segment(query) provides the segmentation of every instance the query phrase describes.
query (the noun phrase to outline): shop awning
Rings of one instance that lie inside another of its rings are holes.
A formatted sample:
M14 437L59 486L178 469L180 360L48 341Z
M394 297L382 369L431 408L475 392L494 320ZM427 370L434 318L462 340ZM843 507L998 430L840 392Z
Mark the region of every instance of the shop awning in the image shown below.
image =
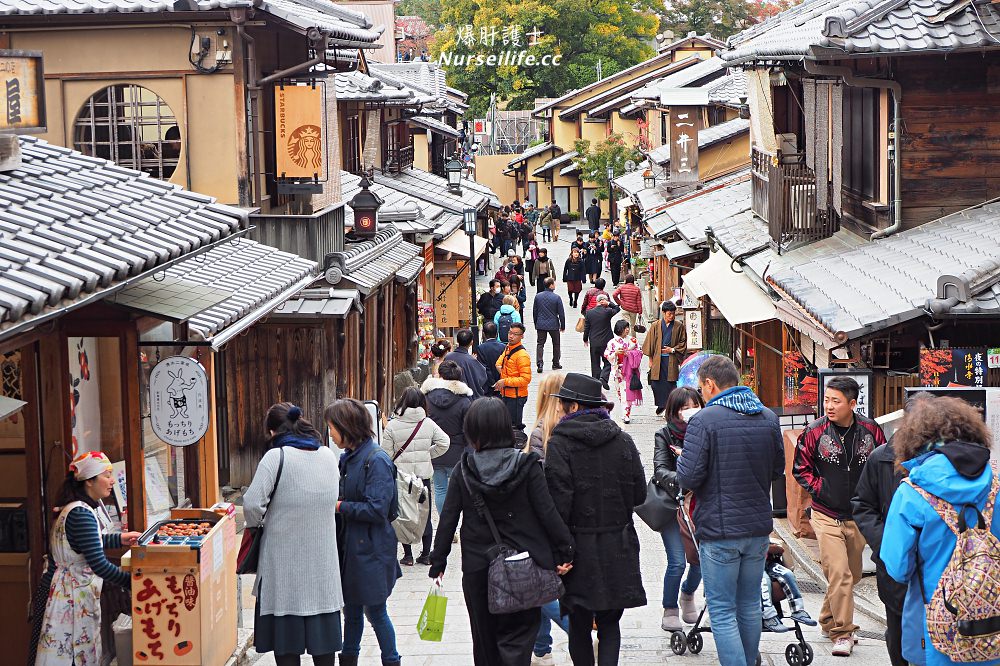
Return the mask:
M414 277L418 274L423 262L422 255L422 248L404 240L399 230L389 225L381 230L369 240L346 245L345 250L331 253L327 257L325 277L329 284L338 285L344 283L341 288L355 287L366 297L387 282L400 276L401 272Z
M690 256L698 253L702 250L691 247L686 241L681 240L668 243L664 246L664 255L668 257L668 259L672 260Z
M457 230L447 238L436 245L436 249L451 253L461 257L468 258L469 254L469 239L467 234L462 230ZM488 241L477 234L474 238L476 258L480 257L486 249Z
M733 258L721 250L711 254L708 260L683 276L683 286L692 296L699 297L708 295L732 327L742 323L760 322L776 317L776 307L769 297L748 277L731 269Z
M346 318L353 309L361 310L361 298L359 290L327 288L329 289L305 289L294 297L285 301L275 309L273 315L277 318L316 319L329 317L334 318Z

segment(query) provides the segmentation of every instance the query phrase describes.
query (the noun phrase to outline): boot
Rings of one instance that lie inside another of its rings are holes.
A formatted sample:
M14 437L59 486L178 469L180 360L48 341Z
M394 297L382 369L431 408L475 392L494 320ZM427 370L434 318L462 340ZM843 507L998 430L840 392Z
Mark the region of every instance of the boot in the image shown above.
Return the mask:
M401 660L391 661L393 662L385 661L382 662L383 666L401 666Z
M340 654L339 657L339 662L340 666L358 666L358 656L351 656Z
M693 624L697 621L699 612L695 600L694 595L681 592L679 599L679 605L681 612L681 617L684 623Z
M684 627L679 617L679 610L676 608L665 608L663 611L663 615L661 623L661 628L665 631L673 632L674 631L683 631Z

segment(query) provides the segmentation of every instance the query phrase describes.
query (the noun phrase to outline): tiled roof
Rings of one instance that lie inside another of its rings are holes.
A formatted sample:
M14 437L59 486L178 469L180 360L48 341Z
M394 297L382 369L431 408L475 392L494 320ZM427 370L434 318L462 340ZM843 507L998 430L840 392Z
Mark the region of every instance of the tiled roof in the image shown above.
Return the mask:
M418 95L412 89L394 86L355 70L348 72L339 72L335 74L335 80L336 96L339 101L409 101L415 104L419 103Z
M979 313L1000 314L1000 237L995 233L1000 217L1000 203L990 203L948 216L838 254L810 257L795 265L787 265L772 272L767 279L783 297L797 304L802 313L831 334L844 333L848 339L865 335L921 316L929 311L935 314L971 315Z
M724 75L727 66L719 57L712 57L692 65L679 71L651 82L640 88L629 93L632 99L647 99L659 101L661 88L667 88L698 87L691 84L707 84L710 76L712 81Z
M728 104L739 103L739 99L748 97L746 76L742 69L734 69L728 75L702 86L708 90L710 103L721 104Z
M563 167L560 171L560 176L566 176L576 172L580 171L579 167L575 162Z
M521 162L525 161L531 157L541 154L547 150L555 148L554 144L551 142L543 142L543 143L527 148L524 152L511 160L508 164L508 168L512 167Z
M8 336L40 319L57 316L65 309L102 294L109 295L137 277L163 267L235 233L247 225L247 212L216 204L214 198L194 193L135 171L24 135L19 137L23 163L19 169L0 174L0 337Z
M745 132L749 132L750 121L738 118L710 127L700 130L698 137L698 148L702 150L723 141L731 139ZM666 144L648 152L649 159L659 165L669 164L670 158L670 144Z
M461 224L461 217L429 201L398 190L392 187L392 181L377 174L375 181L369 189L383 200L383 210L401 209L414 206L419 210L419 214L414 222L390 222L403 233L435 233L439 227L446 231L449 226ZM342 170L341 175L343 201L350 201L360 190L360 176ZM344 209L346 228L353 228L353 210L345 204Z
M707 187L684 200L672 205L666 209L664 216L667 220L667 224L655 234L660 235L670 230L676 230L691 246L706 242L706 229L714 223L731 216L735 216L751 209L751 188L749 171L746 170L732 176L721 184L714 187Z
M925 51L956 51L998 46L995 35L1000 35L1000 18L994 5L982 0L807 0L801 4L730 38L728 42L730 48L719 55L730 64L759 60L788 58L797 60L805 56L820 58L836 58L848 54L896 54Z
M347 7L317 0L213 0L193 0L199 11L239 8L255 8L281 19L304 31L313 28L329 31L333 38L344 41L374 43L384 31L384 26L373 27L371 21L362 13ZM0 0L0 15L5 16L47 15L60 14L68 15L117 13L142 14L188 11L186 3L178 3L168 0Z
M389 225L380 231L370 240L349 244L344 252L335 252L328 256L327 280L336 285L346 282L355 285L363 294L367 295L399 274L399 279L405 282L418 260L422 266L422 249L416 245L405 241L399 230ZM330 281L331 273L339 273L338 279ZM337 271L329 271L332 266Z
M460 135L460 131L452 127L441 121L431 117L430 116L414 116L408 119L411 123L437 133L449 137L458 138Z
M359 290L330 288L328 289L305 289L294 297L285 301L275 309L273 313L276 318L283 317L306 318L322 318L326 317L343 318L349 315L352 310L361 308L361 296Z
M229 290L234 295L187 320L190 330L202 339L212 341L214 346L219 346L234 335L233 329L226 329L238 321L243 321L243 328L265 316L286 299L315 279L316 262L243 238L232 244L226 243L215 247L202 255L177 263L166 271L167 277L189 284Z
M447 179L416 168L408 168L397 174L383 174L376 177L387 186L419 199L429 201L453 213L462 214L465 208L470 207L480 210L489 205L489 197L478 183L463 180L461 195L449 192ZM467 181L475 186L466 186Z
M369 70L371 75L388 82L409 87L428 97L430 106L451 111L461 116L468 107L465 103L454 98L445 81L445 72L434 62L416 60L409 62L392 63L370 62Z
M552 169L569 162L579 155L577 151L570 151L554 157L535 169L532 173L533 176L539 176Z

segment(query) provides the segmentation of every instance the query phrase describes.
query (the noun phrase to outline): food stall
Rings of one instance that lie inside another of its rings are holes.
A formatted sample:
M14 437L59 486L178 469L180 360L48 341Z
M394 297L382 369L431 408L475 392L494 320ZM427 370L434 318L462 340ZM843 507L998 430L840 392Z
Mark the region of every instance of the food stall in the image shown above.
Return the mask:
M238 550L232 505L218 505L210 509L172 509L169 518L155 522L123 558L123 567L129 570L132 581L132 663L174 666L221 666L232 656L237 640L237 593L236 558Z

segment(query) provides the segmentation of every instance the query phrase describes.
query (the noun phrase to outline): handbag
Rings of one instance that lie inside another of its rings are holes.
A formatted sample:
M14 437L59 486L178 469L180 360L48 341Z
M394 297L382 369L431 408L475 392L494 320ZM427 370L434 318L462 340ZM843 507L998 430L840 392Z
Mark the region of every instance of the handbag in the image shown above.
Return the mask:
M578 333L583 333L585 329L585 316L580 316L576 324L575 328Z
M637 368L632 374L630 378L628 388L632 391L642 391L643 387L641 380L639 376L639 371Z
M397 517L391 524L399 542L405 544L415 544L421 540L430 512L429 498L427 490L422 479L416 475L403 473L397 469L395 478L397 498ZM413 431L402 447L393 454L391 461L395 462L413 440L423 423L427 419L421 419L415 427Z
M463 466L461 470L463 482L472 499L473 505L477 513L486 520L495 543L487 552L491 559L488 571L487 587L489 612L493 614L507 614L540 607L560 598L564 592L562 580L556 571L539 567L527 552L520 553L502 541L491 514L481 494L473 491L468 483Z
M443 591L439 582L435 581L428 594L418 620L417 629L420 640L440 642L443 637L444 624L448 597Z
M242 537L237 559L237 574L253 574L257 573L261 543L264 531L265 515L260 525L254 528L245 528ZM280 457L274 485L268 497L268 507L279 484L282 472L284 459L284 449L280 448L279 453Z
M678 503L675 495L665 490L656 483L655 478L651 478L647 485L646 498L642 505L635 507L634 511L653 531L660 532L677 519Z
M643 334L647 332L647 327L640 323L636 323L635 328L635 333Z

